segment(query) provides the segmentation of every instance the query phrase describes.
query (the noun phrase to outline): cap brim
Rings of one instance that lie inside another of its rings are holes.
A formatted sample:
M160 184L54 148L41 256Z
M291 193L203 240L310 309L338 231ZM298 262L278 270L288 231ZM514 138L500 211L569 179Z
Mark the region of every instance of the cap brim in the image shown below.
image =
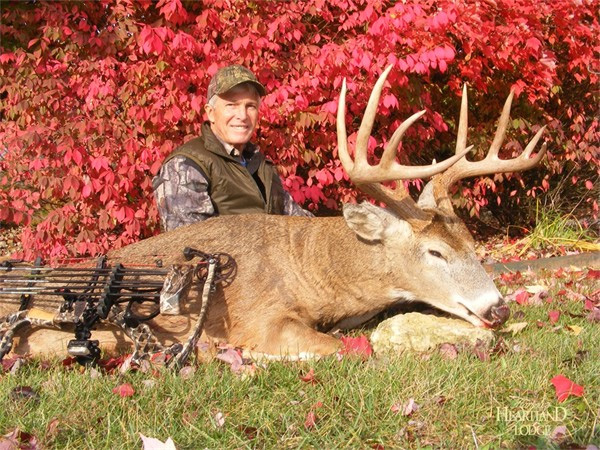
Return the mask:
M215 93L215 95L221 95L240 85L245 83L249 83L253 85L257 90L257 93L258 91L260 97L262 97L266 95L266 90L264 86L260 83L256 81L250 80L245 80L233 84L229 86L223 86L221 90L220 91Z

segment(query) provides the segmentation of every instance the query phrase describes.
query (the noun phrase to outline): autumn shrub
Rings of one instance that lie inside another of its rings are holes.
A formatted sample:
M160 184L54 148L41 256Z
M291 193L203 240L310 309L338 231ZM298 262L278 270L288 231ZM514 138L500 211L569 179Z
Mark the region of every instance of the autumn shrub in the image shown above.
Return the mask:
M469 84L470 143L475 145L474 158L482 157L491 141L502 103L512 88L516 92L511 126L502 157L516 156L541 125L547 125L548 156L542 167L526 173L483 177L455 186L455 205L471 217L486 208L503 223L530 220L528 199L535 199L569 176L563 196L582 195L587 216L597 214L598 150L598 21L595 1L547 0L533 3L525 0L453 1L309 0L296 2L107 0L100 2L2 2L0 68L0 222L26 225L22 238L28 260L38 254L51 258L102 253L159 232L150 181L166 155L175 147L199 133L208 81L222 63L241 63L252 69L269 91L262 104L262 119L256 140L279 166L284 184L296 200L318 214L337 210L341 202L352 201L358 196L337 160L334 116L342 78L349 80L348 126L352 142L374 80L388 64L394 65L368 148L374 156L402 119L423 108L427 114L408 132L402 149L401 162L422 164L446 157L452 152L462 84Z

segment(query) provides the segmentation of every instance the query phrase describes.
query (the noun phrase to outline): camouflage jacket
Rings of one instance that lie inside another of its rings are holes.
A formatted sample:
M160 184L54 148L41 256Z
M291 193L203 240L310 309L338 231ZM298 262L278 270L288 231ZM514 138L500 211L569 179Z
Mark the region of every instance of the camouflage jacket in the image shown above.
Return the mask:
M169 231L181 226L204 220L217 215L215 205L210 195L209 181L196 164L184 156L175 156L170 158L164 163L153 181L153 188L163 231ZM310 212L303 209L294 201L288 192L283 191L283 215L312 216ZM204 125L203 132L207 134L211 132ZM230 148L228 153L233 154L234 149ZM255 153L259 150L253 146Z

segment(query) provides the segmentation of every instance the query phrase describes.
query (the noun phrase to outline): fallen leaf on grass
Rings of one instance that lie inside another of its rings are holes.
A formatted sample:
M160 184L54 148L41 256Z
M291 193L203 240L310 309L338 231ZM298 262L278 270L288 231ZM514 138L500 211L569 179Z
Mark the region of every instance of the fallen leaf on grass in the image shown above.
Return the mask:
M555 386L556 394L559 403L565 401L570 395L581 397L584 393L584 387L577 384L572 381L561 374L560 374L550 379L551 383Z
M137 369L137 365L133 362L133 354L128 354L130 355L126 355L124 359L119 368L119 373L124 374L129 371L134 371Z
M141 432L139 434L142 440L143 445L142 450L176 450L173 440L169 437L164 443L158 439L144 436Z
M583 301L584 303L587 298L586 296L578 292L573 291L569 289L569 290L566 291L566 295L567 299L568 299L575 302L579 302Z
M509 347L505 341L502 337L497 337L496 342L493 348L491 349L490 354L497 356L499 356L503 355L509 351Z
M546 287L542 285L526 285L525 288L529 293L534 294L546 292L547 294L547 287Z
M579 326L575 325L567 325L565 328L569 334L571 334L575 336L577 336L582 332L583 328Z
M596 279L600 279L600 270L589 269L586 276L589 278Z
M245 425L240 425L236 428L245 435L248 440L253 440L256 438L258 431L256 427L249 426Z
M528 293L533 294L528 300L528 304L533 305L538 305L538 306L543 304L543 300L546 299L547 303L552 300L548 297L548 292L547 287L540 285L531 285L525 287Z
M586 317L588 321L593 322L600 322L600 308L594 308Z
M440 355L441 354L442 358L448 360L452 360L456 359L458 355L458 351L455 345L448 343L444 343L440 345L439 350Z
M153 354L150 358L151 363L154 365L166 365L171 358L174 357L170 354L167 354L163 352L158 352Z
M58 434L60 422L57 417L53 417L49 422L46 427L46 436L55 436Z
M218 428L222 428L225 424L225 416L221 411L217 411L214 415L213 417L215 425Z
M16 428L12 432L5 435L0 439L0 449L5 450L15 450L20 449L35 450L39 449L38 444L37 438L33 435L29 433L24 432Z
M584 303L584 309L589 311L593 311L595 309L595 305L594 304L591 300L587 299L586 299Z
M500 330L500 332L507 333L512 333L513 336L521 331L528 326L528 322L519 322L517 323L513 323L507 326Z
M126 355L122 355L118 357L114 357L104 360L100 360L97 365L105 371L109 373L115 369L120 368L123 364L126 358ZM66 365L64 360L62 365Z
M557 322L560 316L560 311L552 310L548 312L548 316L551 323L553 324Z
M25 358L17 357L16 357L14 362L11 364L10 371L11 374L14 375L19 371L21 367L22 367L26 364L27 360Z
M299 376L300 380L306 383L315 384L319 383L319 381L315 376L314 372L314 368L310 368L310 369L306 374L302 375Z
M514 301L521 305L524 305L528 303L528 298L529 300L530 294L523 288L519 288L514 292L506 296L505 295L505 300L507 303L511 301Z
M144 388L146 389L150 389L156 386L156 380L150 379L146 379L141 382Z
M256 371L256 366L253 364L245 364L240 350L233 348L226 348L225 350L217 354L216 358L230 365L231 371L243 377L247 376L251 376L255 375Z
M194 367L190 366L186 366L179 370L179 375L182 379L186 380L192 378L196 370Z
M445 396L441 395L434 397L433 400L434 403L441 406L442 405L446 402L447 398Z
M131 384L127 383L124 383L120 385L115 387L112 391L113 393L118 395L123 398L125 398L130 397L134 395L135 391Z
M62 366L68 368L68 367L72 367L76 360L74 357L69 357L71 356L67 357L61 361Z
M243 364L243 360L240 351L232 348L229 348L224 351L216 355L216 358L230 365L233 372L237 371Z
M563 440L566 436L567 432L567 427L563 425L559 425L561 426L558 426L552 431L550 435L550 439L554 441L559 441Z
M476 343L472 348L472 352L482 361L489 361L491 357L490 353L490 349L487 346L482 340L478 339L477 339Z
M9 395L12 400L28 400L39 401L39 394L30 386L18 386L13 388Z
M520 311L516 311L513 315L512 313L512 319L516 320L518 319L522 319L526 316L525 315L524 311L518 310Z
M361 357L365 359L369 358L373 352L372 348L366 336L362 335L358 337L350 337L342 336L341 341L344 347L340 351L341 354L356 355Z
M316 425L316 416L315 412L311 410L312 411L309 411L305 419L304 426L307 429L311 429L315 427Z
M13 357L11 358L6 358L2 359L1 364L3 371L10 371L15 364L16 363L17 363L20 358L18 357Z
M396 413L401 412L403 416L409 416L416 412L421 407L413 400L415 399L411 398L404 404L396 403L390 408L392 412Z
M316 422L317 418L315 411L315 410L320 408L324 405L323 404L320 400L312 405L310 410L307 415L305 420L304 425L306 429L310 429L316 426Z

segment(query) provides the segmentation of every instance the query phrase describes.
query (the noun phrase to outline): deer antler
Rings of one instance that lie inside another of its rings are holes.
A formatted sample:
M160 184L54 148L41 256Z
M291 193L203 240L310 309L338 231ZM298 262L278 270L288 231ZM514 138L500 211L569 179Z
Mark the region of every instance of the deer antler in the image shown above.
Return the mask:
M432 181L433 185L433 194L439 207L453 212L451 203L448 197L449 189L458 180L469 177L498 173L523 171L534 167L540 162L546 151L546 143L542 145L541 149L532 159L530 157L546 127L541 127L519 156L508 160L499 159L498 154L504 140L508 123L512 101L514 94L512 90L504 105L493 141L484 159L476 162L469 161L463 158L445 172L435 176ZM467 138L468 121L467 117L468 107L467 90L465 84L463 91L455 154L462 155L466 146Z
M413 115L403 122L394 133L384 149L382 157L378 165L372 167L367 161L367 154L368 140L370 136L383 86L393 65L389 65L381 75L375 85L369 99L357 136L354 162L348 153L345 120L345 111L346 81L343 82L338 105L337 120L338 154L343 166L350 178L357 186L361 190L376 199L385 203L392 210L416 226L423 226L430 222L430 215L424 212L410 197L401 180L429 177L444 171L454 164L470 151L472 147L456 150L456 155L442 162L426 166L408 166L400 165L396 160L397 148L406 130L426 112L421 111ZM384 181L397 181L395 190L380 184Z

